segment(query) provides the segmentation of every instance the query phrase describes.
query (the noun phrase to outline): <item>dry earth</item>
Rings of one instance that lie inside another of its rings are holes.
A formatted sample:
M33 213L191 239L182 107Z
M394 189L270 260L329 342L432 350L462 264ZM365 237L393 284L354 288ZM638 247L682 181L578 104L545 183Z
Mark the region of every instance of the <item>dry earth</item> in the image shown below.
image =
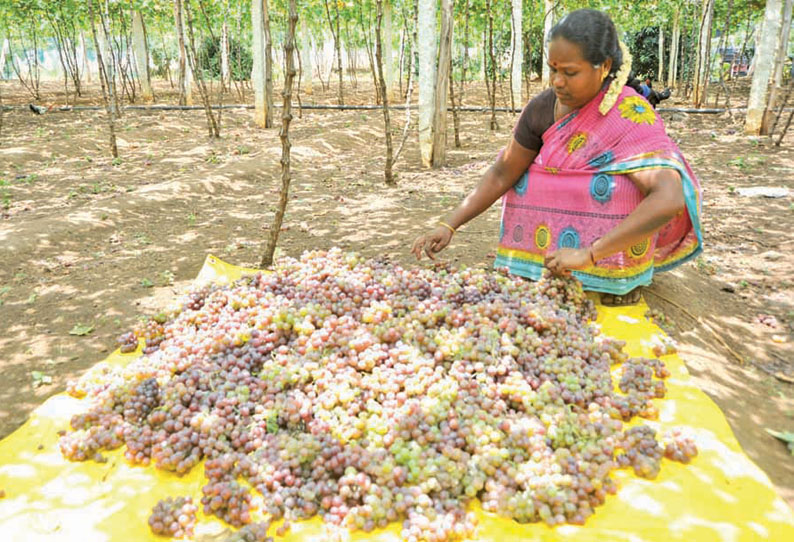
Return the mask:
M185 290L210 252L235 264L254 266L258 263L280 186L278 130L255 129L250 109L225 110L220 141L207 140L204 111L127 111L118 124L120 159L113 162L108 153L106 120L102 111L57 111L65 99L59 85L45 86L41 103L57 107L40 117L27 110L29 97L18 83L2 82L0 88L7 106L0 141L0 302L0 438L24 422L31 410L113 349L115 336L132 327L139 316L155 312ZM664 114L667 126L700 177L704 190L704 221L707 250L701 258L659 278L645 296L650 305L664 314L670 332L680 341L683 358L702 388L719 404L748 454L767 472L787 502L794 504L794 457L763 428L794 431L794 235L794 195L780 200L737 196L739 187L782 186L794 191L794 132L777 148L766 139L743 137L741 116ZM447 167L435 171L420 168L415 137L410 138L397 169L398 188L386 188L383 182L383 120L380 111L306 111L291 126L294 184L280 243L281 254L296 256L306 249L340 246L372 256L385 254L408 264L410 242L467 194L509 136L516 115L499 114L499 131L489 132L486 113L461 114L462 148L449 150ZM444 256L467 265L490 266L495 248L499 213L496 205L462 230ZM371 103L372 90L360 78L358 89L348 89L348 103ZM336 90L332 88L302 98L305 103L335 103ZM467 89L466 104L484 104L484 87ZM158 85L158 102L175 103L167 82ZM91 86L79 104L98 104L99 89ZM49 385L34 381L34 370L53 379ZM70 334L78 324L92 328L87 335ZM405 113L395 113L395 130L401 130ZM240 102L239 96L226 95L226 102Z

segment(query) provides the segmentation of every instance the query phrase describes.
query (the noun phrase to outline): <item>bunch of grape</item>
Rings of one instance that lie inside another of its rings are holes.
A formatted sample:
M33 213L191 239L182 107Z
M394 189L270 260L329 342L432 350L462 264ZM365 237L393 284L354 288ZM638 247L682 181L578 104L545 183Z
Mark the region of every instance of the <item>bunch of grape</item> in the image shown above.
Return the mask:
M694 441L691 437L684 434L681 429L677 428L663 435L662 444L664 448L664 456L671 460L686 464L690 462L698 453L697 447Z
M590 322L596 311L575 281L549 277L535 284L498 273L436 265L433 269L407 269L386 260L367 260L335 249L279 261L271 273L245 278L229 286L205 286L189 295L176 313L150 320L135 332L146 341L145 355L125 367L92 374L69 389L92 400L92 410L71 420L75 432L62 438L64 453L72 459L88 459L103 448L127 443L127 460L183 474L205 458L204 509L237 527L248 524L257 510L250 489L262 495L262 511L274 519L299 520L319 515L330 525L368 532L402 520L405 540L448 541L471 535L476 525L466 506L477 497L488 510L520 522L584 523L617 487L610 473L621 464L651 478L658 470L661 448L648 428L623 431L623 421L637 416L654 417L658 412L653 400L663 395L666 370L659 360L629 360L621 342L602 337ZM620 392L614 392L611 367L623 363ZM242 536L262 540L268 528L249 526Z
M641 425L630 428L625 432L620 445L623 451L616 456L617 464L622 467L632 466L636 475L644 478L653 479L657 477L660 470L660 462L664 451L655 437L656 431L645 425Z
M129 353L133 352L137 349L138 345L138 339L134 332L126 332L118 337L116 341L121 353Z
M193 531L196 521L196 514L197 508L193 503L190 497L169 497L158 502L154 507L148 521L150 527L153 533L178 538L189 537L194 535Z
M248 524L236 531L230 533L223 539L223 542L272 542L273 538L268 536L267 532L270 526L270 522L258 522Z

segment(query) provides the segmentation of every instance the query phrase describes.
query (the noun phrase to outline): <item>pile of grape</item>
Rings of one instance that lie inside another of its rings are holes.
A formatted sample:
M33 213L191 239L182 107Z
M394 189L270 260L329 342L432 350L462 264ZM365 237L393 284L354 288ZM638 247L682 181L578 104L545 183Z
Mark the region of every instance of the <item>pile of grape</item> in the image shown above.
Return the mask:
M149 518L149 524L152 531L156 534L180 538L187 536L193 536L193 530L196 520L196 506L192 504L192 499L188 497L180 497L174 498L170 497L160 501L155 506Z
M178 309L142 325L134 335L145 340L145 355L123 368L100 366L69 387L71 393L91 399L92 410L73 419L74 432L64 436L60 445L65 456L80 461L124 443L129 461L183 474L205 459L204 511L237 526L248 524L258 511L273 519L299 520L319 515L328 523L366 532L402 520L404 540L447 541L470 535L476 525L466 505L477 497L485 509L519 522L583 523L616 487L611 471L624 465L649 478L656 475L664 452L647 426L623 431L623 422L637 415L653 417L657 412L651 400L663 396L666 370L659 360L628 360L621 343L601 336L590 322L595 310L575 281L547 277L538 283L476 269L408 269L384 260L367 260L335 249L279 261L271 273L245 278L230 286L208 286L192 292ZM614 389L610 366L623 363L619 390ZM266 536L259 524L239 536L258 540ZM672 459L690 455L688 450L667 453ZM262 495L260 510L251 495Z

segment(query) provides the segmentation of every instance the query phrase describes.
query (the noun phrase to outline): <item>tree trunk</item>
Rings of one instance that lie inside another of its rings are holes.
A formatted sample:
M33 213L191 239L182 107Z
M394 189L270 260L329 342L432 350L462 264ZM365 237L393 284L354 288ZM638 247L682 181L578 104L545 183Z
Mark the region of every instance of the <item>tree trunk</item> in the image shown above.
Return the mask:
M553 25L553 16L554 0L544 0L544 28L541 59L542 73L542 79L541 83L543 89L548 88L550 84L550 71L547 63L548 55L548 38Z
M295 40L295 31L297 20L296 0L289 0L289 10L287 34L285 44L285 77L283 93L282 124L280 135L282 146L281 164L282 170L282 184L280 192L279 203L264 254L260 262L260 268L269 267L272 263L288 201L291 180L290 157L291 145L289 137L289 129L292 118L291 108L292 86L296 74L294 58Z
M89 2L89 11L91 23L91 29L96 51L98 68L103 98L106 109L109 132L109 139L112 157L117 159L118 153L115 131L115 95L110 91L112 84L112 78L108 76L99 41L96 29L94 10L94 2ZM100 19L104 18L100 10ZM104 30L104 21L101 22Z
M328 0L324 0L325 11L330 30L333 38L334 46L334 51L336 55L339 74L338 81L338 105L344 105L342 63L341 46L339 32L339 15L338 6L335 1L336 11L336 26L331 18L330 9L328 4ZM329 76L329 86L330 84L330 74ZM330 71L333 72L333 66Z
M712 24L715 0L702 0L702 6L695 72L693 101L696 108L700 108L705 102L707 89L710 76L709 70L710 64L710 46L712 30Z
M378 83L381 89L380 93L382 98L384 121L384 126L386 145L386 152L384 174L386 184L391 186L396 184L393 174L393 147L389 106L390 94L385 76L385 72L383 58L383 40L382 36L384 19L385 17L384 0L377 0L376 42L375 59L378 75ZM386 49L390 49L390 44L386 41ZM389 0L385 0L385 3L389 4Z
M659 26L658 45L658 69L657 74L656 81L663 85L664 83L664 30L662 26Z
M178 45L178 77L179 99L179 105L187 105L187 94L186 90L187 78L187 59L186 55L182 14L183 14L182 5L182 0L174 0L174 10L175 30L177 35Z
M85 37L85 33L81 31L80 33L81 47L81 71L84 75L86 82L91 83L93 78L92 73L91 67L91 63L89 62L87 53L88 51L86 42Z
M433 150L433 116L434 94L436 50L436 0L418 0L418 35L417 44L419 55L419 124L418 128L420 149L422 164L426 167L432 166Z
M734 0L729 0L727 9L725 22L721 34L718 48L717 57L719 60L719 67L720 87L715 96L714 107L717 107L719 98L720 90L724 90L726 93L726 97L728 94L727 87L725 83L725 72L723 68L723 62L722 51L724 51L728 42L728 37L730 30L730 24Z
M512 0L512 35L511 58L511 108L515 110L517 105L519 107L523 106L522 87L523 48L522 31L522 0Z
M394 94L394 72L393 49L392 45L393 41L392 15L393 13L392 0L383 0L383 34L382 38L383 44L383 54L384 74L389 98L393 98Z
M774 72L767 106L767 110L763 118L764 122L761 132L765 134L770 134L769 125L773 117L773 111L777 104L783 84L783 68L787 57L789 38L792 20L792 8L794 4L794 0L785 0L782 23L774 65Z
M373 84L375 91L375 105L381 104L381 98L382 90L379 81L378 69L376 63L374 48L369 30L372 26L371 11L368 6L367 20L366 25L364 22L362 5L358 4L358 13L360 28L368 30L364 32L364 41L371 73L373 78ZM347 39L350 41L349 34ZM351 67L354 65L351 61Z
M273 74L273 66L272 43L268 0L263 0L264 34L265 72L264 71L265 83L265 93L266 109L265 128L273 128L274 119Z
M464 19L464 38L463 43L464 51L461 72L461 82L458 97L459 102L462 106L469 58L469 46L470 28L469 24L470 18L470 0L466 0Z
M216 119L212 109L210 92L205 84L204 79L195 46L193 23L191 12L190 0L185 0L184 9L186 17L186 24L188 49L187 50L189 63L192 71L197 74L197 83L207 119L208 135L211 138L220 138L220 117L222 110L218 109L218 119Z
M432 133L433 131L432 167L438 167L445 166L447 141L447 109L448 83L450 72L453 23L452 0L441 0L441 31L440 36L433 108L434 113Z
M743 62L746 50L747 42L751 34L752 11L748 10L748 14L745 32L739 56L739 61ZM726 107L729 107L731 97L735 89L736 84L738 80L738 74L734 79L733 71L734 61L731 66L731 76L733 80L727 96L726 97Z
M338 77L338 101L339 105L344 105L343 84L342 44L341 45L340 26L340 20L339 5L338 1L334 1L335 11L335 34L337 59Z
M794 0L785 0L783 13L782 24L776 57L773 80L775 86L779 89L783 84L783 70L788 51L789 40L792 23L792 12L794 9Z
M758 53L761 47L761 42L763 34L766 30L765 28L764 19L762 19L757 27L755 38L754 47L754 53L747 72L748 76L753 76L755 72L756 67L759 56Z
M767 0L764 17L764 29L759 47L755 54L757 59L752 81L745 124L745 134L750 135L761 135L764 114L766 110L768 85L772 70L775 54L776 43L779 35L781 0Z
M486 82L490 78L490 99L491 117L489 125L491 131L498 130L498 124L496 118L496 79L497 75L496 62L496 58L494 52L494 44L493 40L494 28L494 20L491 0L486 0L487 37L487 44L486 51L489 69L486 72Z
M306 95L313 96L313 74L312 51L312 41L310 33L304 19L302 19L300 24L302 41L301 54L302 54L301 63L302 80L301 84L302 88Z
M676 78L676 74L678 66L678 49L680 37L680 26L679 22L680 16L680 9L677 8L674 16L673 27L673 33L671 39L670 47L667 86L671 88L675 86Z
M154 96L152 91L149 68L149 61L148 46L146 40L144 21L140 11L134 10L132 13L132 32L134 53L138 75L141 86L143 100L149 102L153 101Z
M272 128L272 75L268 78L268 54L270 47L267 39L266 20L267 0L252 0L252 6L251 13L252 17L253 69L252 77L253 81L255 101L254 123L261 128Z
M228 24L225 12L221 30L220 46L221 52L221 86L224 91L231 90L231 74L229 60Z
M6 57L6 53L8 46L8 38L0 38L0 78L3 75L5 66Z
M461 148L460 131L460 124L459 120L458 107L456 103L453 72L452 59L450 56L449 77L449 93L452 112L455 144L455 148Z
M116 81L116 74L115 72L117 64L113 47L113 42L110 30L110 15L109 0L104 0L105 7L104 10L100 10L100 20L102 28L102 33L107 49L107 60L104 65L106 81L108 88L109 100L117 118L121 116L121 108L119 102Z

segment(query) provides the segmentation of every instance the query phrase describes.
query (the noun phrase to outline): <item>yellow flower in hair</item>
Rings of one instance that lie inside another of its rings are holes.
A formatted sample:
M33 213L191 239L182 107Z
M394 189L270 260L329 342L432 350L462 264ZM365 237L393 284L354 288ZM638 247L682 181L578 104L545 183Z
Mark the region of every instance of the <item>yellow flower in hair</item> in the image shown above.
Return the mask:
M627 119L637 124L644 124L653 125L656 121L656 116L651 106L645 100L638 96L627 96L618 106L622 117Z

